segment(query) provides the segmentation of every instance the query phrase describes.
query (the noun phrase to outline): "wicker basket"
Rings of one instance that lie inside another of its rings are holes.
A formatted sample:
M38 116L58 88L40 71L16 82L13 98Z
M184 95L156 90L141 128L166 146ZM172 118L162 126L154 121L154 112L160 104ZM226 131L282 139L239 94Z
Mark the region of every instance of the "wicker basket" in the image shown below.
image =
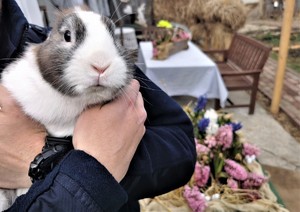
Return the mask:
M158 45L153 44L153 59L160 60L164 60L168 58L170 56L183 50L189 49L188 48L188 40L181 40L183 41L174 42L160 43L162 44Z
M188 40L190 39L178 40L174 41L175 38L179 29L169 28L163 28L151 26L146 28L145 29L143 33L144 40L152 41L153 47L153 59L160 60L164 60L168 58L170 56L174 54L183 50L188 49Z

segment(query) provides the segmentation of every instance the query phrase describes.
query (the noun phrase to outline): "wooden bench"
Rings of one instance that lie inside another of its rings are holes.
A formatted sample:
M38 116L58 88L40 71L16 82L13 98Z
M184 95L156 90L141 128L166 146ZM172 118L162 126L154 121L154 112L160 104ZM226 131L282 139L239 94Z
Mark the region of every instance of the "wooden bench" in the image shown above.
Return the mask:
M266 46L260 42L244 35L238 34L236 33L233 37L230 47L226 50L208 50L203 52L210 54L222 54L223 61L217 61L217 64L228 91L249 90L251 91L250 104L233 104L229 99L230 105L225 107L249 107L249 114L253 114L255 109L255 104L260 74L263 70L263 68L269 56L271 48ZM219 101L216 101L216 109L219 109Z

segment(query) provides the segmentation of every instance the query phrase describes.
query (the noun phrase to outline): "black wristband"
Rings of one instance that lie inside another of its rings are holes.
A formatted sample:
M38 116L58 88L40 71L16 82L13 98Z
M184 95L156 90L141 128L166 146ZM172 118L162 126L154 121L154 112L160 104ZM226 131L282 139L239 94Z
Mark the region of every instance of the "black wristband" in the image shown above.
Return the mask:
M42 152L37 155L31 163L30 166L28 174L33 182L37 180L39 180L44 179L47 174L53 169L66 154L68 152L72 149L73 149L72 141L72 137L60 138L53 137L49 136L46 136L45 140L45 144L42 150Z

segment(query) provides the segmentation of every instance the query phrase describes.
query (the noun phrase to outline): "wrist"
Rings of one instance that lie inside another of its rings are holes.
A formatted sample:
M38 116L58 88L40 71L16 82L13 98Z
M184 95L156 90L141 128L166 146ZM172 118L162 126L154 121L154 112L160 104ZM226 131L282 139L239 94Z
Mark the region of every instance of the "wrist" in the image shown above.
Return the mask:
M51 172L52 170L61 160L71 149L73 149L72 141L72 137L61 138L49 136L46 136L45 140L45 144L42 149L42 150L34 159L30 164L28 174L33 182L37 180L40 180L45 178L47 174Z
M30 164L32 161L36 156L36 155L40 153L44 145L45 141L46 133L40 133L33 136L28 136L28 144L31 144L26 147L28 149L27 150L22 152L26 153L24 152L28 153L23 157L21 157L25 159L21 162L22 166L20 170L23 172L21 173L26 173L26 175L24 174L20 174L19 177L20 179L17 181L20 182L19 188L25 187L23 188L30 187L32 183L32 182L28 174L28 169L30 166Z

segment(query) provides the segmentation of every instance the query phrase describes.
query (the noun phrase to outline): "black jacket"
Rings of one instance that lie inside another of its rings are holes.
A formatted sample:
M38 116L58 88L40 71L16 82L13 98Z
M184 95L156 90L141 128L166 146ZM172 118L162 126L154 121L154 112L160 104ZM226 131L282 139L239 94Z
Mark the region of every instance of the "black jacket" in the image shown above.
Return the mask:
M175 102L152 82L137 68L135 75L141 85L141 92L145 101L144 105L148 116L146 122L146 132L131 163L127 174L119 185L108 171L98 161L81 151L72 150L44 180L34 183L28 193L18 198L9 211L115 211L119 210L126 211L138 210L137 200L148 197L153 197L175 189L187 183L193 172L196 159L196 153L191 122L179 105ZM2 0L2 7L6 12L2 14L0 35L1 41L0 58L16 57L21 54L27 41L38 43L45 39L47 31L41 28L30 27L19 8L13 0ZM1 66L6 67L2 59Z

